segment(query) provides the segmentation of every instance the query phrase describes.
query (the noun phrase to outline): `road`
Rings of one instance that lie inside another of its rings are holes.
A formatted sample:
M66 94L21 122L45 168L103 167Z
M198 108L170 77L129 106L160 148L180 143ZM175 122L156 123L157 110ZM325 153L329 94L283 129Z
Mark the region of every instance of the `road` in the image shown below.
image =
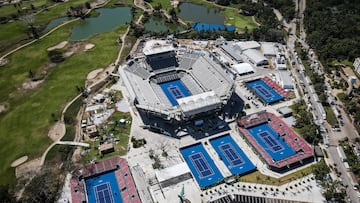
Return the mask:
M289 36L287 42L287 52L288 58L292 59L293 63L291 66L291 71L294 77L302 95L309 108L313 114L315 122L326 129L327 132L322 135L328 137L330 146L328 149L330 160L337 165L338 170L341 174L344 185L349 185L346 189L348 197L352 202L360 202L357 196L357 191L353 190L350 178L342 162L341 161L336 149L340 140L346 137L350 139L358 137L357 132L343 109L341 108L342 104L339 103L335 104L341 113L344 125L341 128L341 132L334 132L329 124L323 118L317 103L317 95L309 92L311 92L311 84L307 83L305 79L306 76L304 71L305 69L302 63L298 58L297 54L295 51L295 43L300 42L304 49L308 51L308 55L314 71L321 75L325 74L324 69L320 61L318 61L317 57L306 41L306 34L303 22L304 16L304 12L306 8L306 0L298 0L296 7L298 14L298 19L295 19L288 23L284 21L279 11L273 10L279 20L288 31ZM296 37L296 22L299 21L300 36ZM325 84L328 88L328 91L331 91L330 85L325 80Z

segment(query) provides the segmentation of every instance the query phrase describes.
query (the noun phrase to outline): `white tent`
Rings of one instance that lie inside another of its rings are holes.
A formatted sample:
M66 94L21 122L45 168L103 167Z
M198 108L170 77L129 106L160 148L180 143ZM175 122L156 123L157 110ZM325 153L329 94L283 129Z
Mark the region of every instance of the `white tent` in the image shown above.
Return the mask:
M240 63L238 64L232 65L232 68L240 75L246 74L248 73L255 72L254 68L248 63Z

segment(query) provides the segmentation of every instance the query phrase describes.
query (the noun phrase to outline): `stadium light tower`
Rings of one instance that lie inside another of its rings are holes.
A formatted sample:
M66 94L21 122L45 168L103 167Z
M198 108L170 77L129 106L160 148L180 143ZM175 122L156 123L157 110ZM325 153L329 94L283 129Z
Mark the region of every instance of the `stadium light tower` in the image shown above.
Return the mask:
M182 203L184 203L185 199L185 193L184 189L184 185L183 183L182 189L179 195L178 196L180 200L179 202Z

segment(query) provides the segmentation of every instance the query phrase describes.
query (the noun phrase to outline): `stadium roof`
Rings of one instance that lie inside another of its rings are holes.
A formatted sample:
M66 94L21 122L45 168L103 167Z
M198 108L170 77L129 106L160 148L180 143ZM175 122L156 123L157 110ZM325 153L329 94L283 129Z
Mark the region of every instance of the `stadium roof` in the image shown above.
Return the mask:
M147 56L156 54L163 53L175 50L172 44L169 44L167 41L163 40L150 40L146 42L143 49L143 53Z
M190 173L190 170L188 166L185 162L179 164L160 170L161 171L156 171L155 174L159 182L161 182L177 177L187 173Z
M239 75L240 73L240 75L252 72L254 72L254 71L253 67L250 64L246 63L240 63L238 64L232 65L232 69L233 67Z
M276 56L275 43L267 42L262 42L261 45L263 52L265 56Z
M257 65L262 63L263 61L267 61L267 60L262 53L257 50L253 49L248 49L244 51L243 54L248 57L251 62Z
M240 42L237 42L236 45L242 50L240 51L244 51L250 49L258 49L260 48L260 44L258 42L254 41L244 41Z
M214 91L209 91L211 92L206 92L199 94L191 96L178 99L177 101L183 114L186 116L189 116L208 111L213 109L217 106L221 106L222 103L220 99L215 93Z

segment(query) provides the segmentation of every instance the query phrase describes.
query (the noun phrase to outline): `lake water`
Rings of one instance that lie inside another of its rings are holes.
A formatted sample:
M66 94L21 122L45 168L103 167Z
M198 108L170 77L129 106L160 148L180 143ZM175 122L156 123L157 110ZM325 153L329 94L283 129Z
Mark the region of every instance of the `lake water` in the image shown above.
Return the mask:
M83 20L80 24L75 26L72 31L72 33L69 38L71 41L81 40L85 39L93 35L109 31L119 26L130 22L132 18L131 13L130 7L120 7L116 8L107 8L95 9L100 15L96 17L87 18Z
M71 20L71 18L65 17L60 17L62 18L58 18L51 21L46 27L43 31L43 33L45 33L49 31L59 25L69 20Z
M224 16L220 14L221 9L217 8L208 8L204 6L191 3L181 3L179 6L180 11L179 14L179 18L180 16L183 20L188 21L198 22L212 24L220 24L220 25L224 24L225 18Z
M172 33L185 30L180 26L176 26L178 25L172 23L168 23L163 19L156 17L151 17L144 25L145 31L148 32L153 32L157 33L170 31L168 32Z

